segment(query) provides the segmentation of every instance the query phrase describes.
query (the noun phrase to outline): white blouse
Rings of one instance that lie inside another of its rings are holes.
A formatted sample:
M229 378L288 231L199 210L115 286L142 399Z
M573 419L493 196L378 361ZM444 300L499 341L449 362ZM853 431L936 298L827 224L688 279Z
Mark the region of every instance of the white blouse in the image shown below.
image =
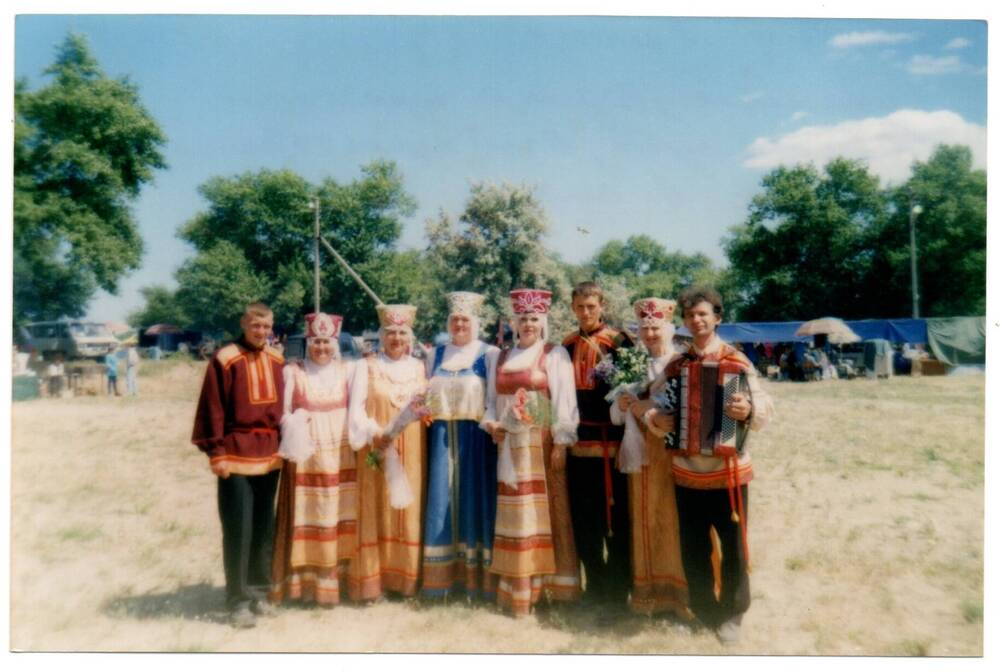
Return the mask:
M566 349L557 345L547 354L545 367L550 398L552 436L555 444L571 446L577 442L577 428L579 421L573 366ZM513 399L513 395L498 395L496 391L496 368L500 353L498 349L487 354L487 387L486 410L480 426L487 431L489 423L497 422ZM513 347L504 364L504 372L520 371L533 367L545 343L539 341L529 348Z
M440 407L435 414L434 420L470 420L479 423L483 416L486 400L486 381L476 375L434 375L434 351L427 359L427 373L429 380L429 391L438 401ZM495 346L487 345L477 339L463 346L446 345L438 369L444 372L458 372L470 369L484 347L488 359L491 352L500 352Z
M303 369L310 388L318 397L336 396L339 388L345 382L340 371L346 378L348 401L347 409L348 439L352 447L356 450L367 443L370 420L366 414L367 388L367 368L365 360L336 360L320 365L307 358L303 363ZM284 414L291 414L295 387L295 364L289 364L284 367ZM355 447L358 440L363 442ZM342 366L337 366L338 361Z

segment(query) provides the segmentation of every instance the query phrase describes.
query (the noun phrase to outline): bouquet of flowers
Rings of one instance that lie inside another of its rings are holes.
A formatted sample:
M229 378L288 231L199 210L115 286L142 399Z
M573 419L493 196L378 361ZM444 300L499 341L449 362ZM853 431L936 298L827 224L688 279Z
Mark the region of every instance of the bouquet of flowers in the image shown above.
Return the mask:
M389 492L390 505L394 508L401 509L408 507L414 498L399 457L396 447L390 445L385 451L385 476ZM413 422L431 417L433 410L429 407L426 395L419 394L413 396L410 400L389 423L383 431L383 436L392 442ZM382 469L382 461L376 451L369 451L365 463L371 468Z
M524 388L518 388L515 392L513 401L506 409L501 418L499 423L506 433L500 455L498 467L498 480L511 487L516 487L516 473L513 462L512 449L528 447L531 427L546 427L550 421L550 409L546 398L534 392L530 392Z
M615 353L604 357L594 369L594 376L606 382L612 389L604 398L610 403L616 403L621 395L626 393L637 397L648 389L647 371L650 358L647 352L638 348L621 348ZM648 461L643 438L635 417L630 412L625 415L624 423L625 429L618 457L618 469L624 473L637 473Z

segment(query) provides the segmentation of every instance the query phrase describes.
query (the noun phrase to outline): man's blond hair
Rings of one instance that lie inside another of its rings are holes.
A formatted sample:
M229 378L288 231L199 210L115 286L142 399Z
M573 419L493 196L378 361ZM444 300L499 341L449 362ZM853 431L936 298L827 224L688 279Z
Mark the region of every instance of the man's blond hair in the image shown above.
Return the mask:
M241 318L241 323L244 323L248 320L255 317L266 318L273 318L273 312L264 302L255 302L247 305Z

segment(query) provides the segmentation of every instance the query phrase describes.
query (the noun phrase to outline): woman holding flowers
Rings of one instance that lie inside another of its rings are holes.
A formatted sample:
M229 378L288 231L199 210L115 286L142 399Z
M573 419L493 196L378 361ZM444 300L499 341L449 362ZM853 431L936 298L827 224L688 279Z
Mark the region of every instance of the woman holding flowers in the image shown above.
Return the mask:
M471 292L454 292L447 295L449 310L447 325L450 341L437 347L428 361L429 386L428 401L433 413L428 435L428 470L421 594L434 598L444 598L454 591L462 591L469 600L480 598L491 601L495 598L496 576L490 572L496 511L496 447L487 433L479 426L485 410L487 359L497 357L498 349L479 340L479 316L484 296Z
M354 553L357 541L356 490L356 464L351 445L367 423L364 409L366 381L365 365L341 360L337 341L342 321L340 316L321 313L306 314L307 359L287 365L284 370L284 401L280 453L286 460L282 469L277 509L277 519L272 571L271 602L280 603L286 599L297 599L329 606L339 603L346 564Z
M517 342L512 349L489 359L487 409L481 425L499 446L497 509L492 571L498 575L497 602L504 609L516 615L527 615L545 591L550 599L569 600L580 597L579 564L573 539L565 474L566 447L575 443L578 418L572 364L565 348L545 343L547 315L551 302L551 292L537 289L518 289L510 292Z
M351 599L357 601L375 601L388 592L407 597L416 595L419 577L425 449L424 426L413 409L419 407L426 383L423 364L411 356L416 307L408 305L379 305L377 309L380 326L381 352L367 360L366 372L367 394L367 421L362 431L355 435L352 446L358 449L358 545L348 570L348 588Z
M664 449L664 428L657 423L664 422L653 401L666 382L660 375L675 353L672 344L674 329L672 318L677 302L658 298L648 298L635 301L633 308L639 327L640 341L649 354L644 381L652 386L641 394L643 401L633 394L623 393L611 404L611 419L615 424L636 423L640 431L640 458L634 468L621 470L629 472L629 495L631 530L631 559L633 584L630 607L633 611L646 614L673 613L685 619L691 618L687 608L687 588L680 552L680 543L671 454ZM619 459L626 453L624 440Z

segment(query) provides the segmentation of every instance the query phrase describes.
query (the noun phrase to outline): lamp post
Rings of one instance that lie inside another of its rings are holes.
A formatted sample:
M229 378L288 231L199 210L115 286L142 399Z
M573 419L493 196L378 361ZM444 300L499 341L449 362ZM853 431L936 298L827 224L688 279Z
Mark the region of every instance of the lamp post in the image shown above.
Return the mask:
M911 206L909 214L909 222L911 269L912 310L913 318L919 318L919 295L917 275L917 257L915 231L916 217L923 212L923 208L918 204Z

